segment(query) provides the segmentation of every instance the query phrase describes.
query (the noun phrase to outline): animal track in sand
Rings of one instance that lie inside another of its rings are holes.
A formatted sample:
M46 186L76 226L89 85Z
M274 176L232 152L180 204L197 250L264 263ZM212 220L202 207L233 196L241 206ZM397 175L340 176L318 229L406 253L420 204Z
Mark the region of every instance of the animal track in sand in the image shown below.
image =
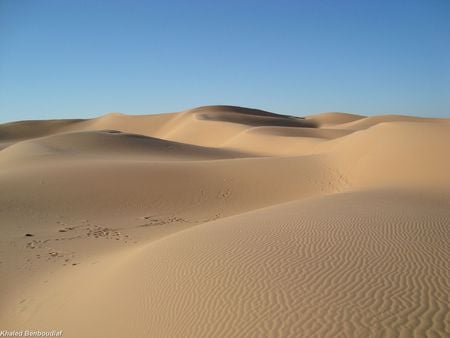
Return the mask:
M231 189L225 189L221 191L220 191L217 196L220 199L224 199L226 200L230 198L232 194Z
M174 223L191 223L188 220L180 217L174 216L162 216L150 215L148 216L144 216L140 218L143 219L147 222L144 224L138 225L138 227L158 226L163 225Z
M140 219L147 220L145 224L138 225L138 227L146 227L166 225L173 224L179 224L181 223L194 225L211 221L218 219L224 216L220 213L218 213L203 219L190 219L185 217L181 217L173 215L169 216L153 215L145 216L138 218Z
M102 238L120 240L122 234L118 231L110 228L96 225L92 228L88 227L87 230L87 237Z
M34 258L40 260L42 259L51 262L61 262L63 259L63 266L70 264L74 266L80 264L77 262L71 263L75 256L75 252L63 251L56 249L52 244L61 241L68 241L92 238L108 239L118 241L122 240L125 244L130 240L129 235L120 232L114 229L97 225L91 225L87 220L83 220L84 224L75 226L68 226L56 230L58 237L52 237L44 239L38 239L34 233L30 236L25 235L26 238L34 237L31 241L26 242L25 247L28 249L36 251ZM26 263L31 264L33 258L27 258ZM55 222L60 225L66 225L65 223L59 221Z

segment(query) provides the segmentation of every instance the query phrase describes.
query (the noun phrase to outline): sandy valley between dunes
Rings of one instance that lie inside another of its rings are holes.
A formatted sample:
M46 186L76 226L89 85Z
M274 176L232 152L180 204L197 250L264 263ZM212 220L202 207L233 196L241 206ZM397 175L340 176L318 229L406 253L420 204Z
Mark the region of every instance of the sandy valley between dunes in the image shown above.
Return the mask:
M300 118L233 106L208 106L177 113L132 116L114 113L87 120L24 121L0 124L0 330L62 330L67 337L449 337L450 185L450 120L387 115L370 117L341 113L326 113Z

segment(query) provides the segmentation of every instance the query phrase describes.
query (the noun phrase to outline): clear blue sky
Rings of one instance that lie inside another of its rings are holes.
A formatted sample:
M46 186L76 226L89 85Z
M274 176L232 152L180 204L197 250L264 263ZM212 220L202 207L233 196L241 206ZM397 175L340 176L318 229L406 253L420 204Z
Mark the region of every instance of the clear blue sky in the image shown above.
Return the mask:
M436 116L450 116L450 0L332 0L250 1L240 0L214 1L165 1L0 0L0 121L49 118L88 117L114 111L133 114L175 111L208 104L225 104L255 107L280 113L300 115L324 111L344 111L363 114L391 113Z

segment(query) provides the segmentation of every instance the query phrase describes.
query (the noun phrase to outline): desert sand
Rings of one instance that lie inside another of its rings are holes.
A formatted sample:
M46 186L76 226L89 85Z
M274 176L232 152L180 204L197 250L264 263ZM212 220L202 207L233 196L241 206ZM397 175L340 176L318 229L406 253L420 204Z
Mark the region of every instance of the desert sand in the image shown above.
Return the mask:
M450 232L450 120L390 115L365 116L342 113L324 113L301 118L234 106L207 106L176 113L153 115L128 115L112 113L92 119L12 122L0 125L0 330L64 330L64 337L446 337L450 334L448 299L449 290Z

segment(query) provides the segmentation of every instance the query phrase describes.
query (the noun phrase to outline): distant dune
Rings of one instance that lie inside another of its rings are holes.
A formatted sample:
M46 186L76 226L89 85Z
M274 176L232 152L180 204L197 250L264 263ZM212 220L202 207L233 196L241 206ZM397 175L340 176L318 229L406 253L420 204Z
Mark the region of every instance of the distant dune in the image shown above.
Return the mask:
M177 113L150 115L128 115L112 113L92 119L21 121L0 125L0 275L0 330L64 330L64 337L442 337L449 336L448 279L450 252L450 120L391 115L365 116L334 112L298 117L233 106L205 106Z

